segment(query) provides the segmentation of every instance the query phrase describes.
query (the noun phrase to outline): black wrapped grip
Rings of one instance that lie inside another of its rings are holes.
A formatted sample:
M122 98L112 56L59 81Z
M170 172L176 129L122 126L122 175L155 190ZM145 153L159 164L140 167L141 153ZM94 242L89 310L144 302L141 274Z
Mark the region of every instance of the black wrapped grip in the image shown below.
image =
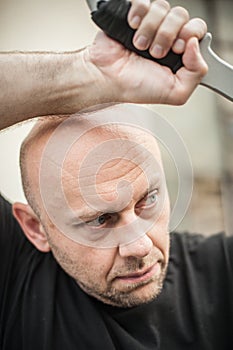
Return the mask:
M142 51L135 48L132 42L133 37L136 30L132 29L128 24L127 17L131 4L128 0L110 0L108 1L98 1L97 5L98 9L92 12L92 18L95 23L110 37L116 40L129 50L134 52L143 57L151 60L168 67L172 70L173 73L176 73L178 69L183 66L182 59L182 55L175 54L171 49L168 54L164 58L160 59L155 58L150 55L149 50Z

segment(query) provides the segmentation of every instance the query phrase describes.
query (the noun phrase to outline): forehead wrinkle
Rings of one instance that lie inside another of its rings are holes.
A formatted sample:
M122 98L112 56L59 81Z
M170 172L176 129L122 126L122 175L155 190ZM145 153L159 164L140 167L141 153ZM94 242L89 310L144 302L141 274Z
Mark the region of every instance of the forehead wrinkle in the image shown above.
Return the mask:
M75 214L69 219L75 223L77 223L77 218L84 218L86 219L95 217L101 215L105 213L114 213L119 212L115 206L114 208L114 203L108 202L106 202L106 208L103 212L103 210L98 210L87 205L84 200L84 205L83 205L78 208L75 209ZM142 199L145 196L152 190L156 187L158 183L158 179L155 174L153 179L149 182L147 187L144 191L141 189L140 193L137 193L136 197L134 192L134 197L135 202Z
M122 140L123 145L125 140L129 140L138 144L141 145L145 144L146 145L152 141L154 150L158 151L158 155L159 153L158 145L153 135L146 131L137 128L132 126L123 125L119 124L120 125L109 124L111 125L105 125L97 126L83 134L74 145L73 144L69 152L77 146L80 154L83 150L85 155L88 151L93 149L93 148L106 141L115 140Z
M78 170L79 169L75 168L75 175L73 169L68 171L67 169L63 169L63 182L66 186L66 191L65 191L67 195L74 194L74 190L76 189L75 197L82 197L80 190L79 180L85 180L84 186L87 195L91 196L90 190L95 192L97 190L96 186L98 186L98 193L100 194L112 193L116 192L117 186L122 180L128 181L128 183L133 183L136 179L142 180L141 176L145 173L145 178L147 178L147 174L146 172L150 165L148 164L143 167L134 163L133 161L129 161L124 159L119 159L116 161L115 159L115 164L110 164L102 169L96 174L90 174L88 170L92 168L87 166L87 173L84 173L81 178L81 174L78 174ZM156 167L154 172L158 173L158 168ZM160 168L159 171L160 174Z
M139 145L133 145L128 146L126 152L121 156L111 159L111 153L108 158L105 162L101 164L102 158L101 154L99 157L100 158L98 161L98 155L92 158L89 164L85 165L85 169L83 166L83 159L88 153L87 151L91 148L92 150L92 145L86 149L86 143L85 146L85 154L80 157L80 152L82 149L81 145L78 149L78 153L74 148L68 159L66 158L63 164L66 168L70 168L70 171L66 170L66 172L71 174L75 170L75 177L80 166L84 169L89 173L89 169L93 169L93 165L95 165L97 170L104 167L105 170L109 169L113 166L111 162L115 161L114 167L115 166L119 165L117 166L121 167L121 163L125 161L132 164L139 165L146 161L150 157L148 156L152 156L161 164L160 153L156 151L156 147L151 148L146 145L145 148L145 152L143 155L143 149L141 153L137 148L132 157L127 157L133 149ZM148 155L144 154L149 151ZM138 144L141 146L143 147L143 144ZM141 160L142 156L145 158ZM99 162L99 167L97 166ZM75 150L75 155L74 153Z
M92 180L94 174L89 174L93 167L93 163L86 167L85 172L87 173L82 176L79 172L80 168L80 164L82 164L82 160L93 147L105 141L111 140L113 135L119 139L119 135L121 136L122 144L126 140L131 139L134 143L136 139L136 142L152 154L160 164L160 159L157 144L155 139L151 134L143 132L141 133L136 127L136 133L133 132L135 128L129 127L130 128L120 125L115 126L109 125L111 126L97 127L86 134L73 145L69 151L68 155L64 161L62 167L62 181L67 185L66 189L70 192L74 190L73 186L75 185L76 191L76 196L80 196L80 192L78 189L78 176L87 179L87 189L93 186L93 181L90 185L88 182ZM108 162L104 165L106 171L111 170L114 175L108 174L109 179L105 179L106 187L112 181L116 181L118 178L117 174L119 168L121 177L129 176L139 169L140 172L139 177L143 171L140 167L140 161L138 161L138 157L144 157L143 162L148 161L149 155L145 158L144 154L136 150L136 152L131 150L138 145L129 145L126 150L124 157L118 158L117 159L114 165L113 165ZM129 161L127 158L127 164L122 162L126 161L125 157L131 152L135 152L135 157ZM98 169L98 182L104 181L101 178L101 169ZM91 137L97 135L97 140ZM139 162L139 166L134 164ZM124 173L122 175L122 168ZM102 164L98 167L101 168ZM102 132L104 127L104 133ZM153 150L151 153L151 147Z
M111 176L111 174L104 175L111 178L106 179L105 178L103 182L103 175L100 174L98 177L97 181L97 185L101 186L102 183L104 185L111 184L113 181L116 188L117 184L118 183L124 180L129 182L133 182L134 180L140 178L143 173L143 168L142 170L140 166L133 166L129 169L128 167L127 169L127 173L124 168L124 173L119 174L119 171L117 174L117 171L114 166L111 169L110 167L111 172L115 175L113 176Z

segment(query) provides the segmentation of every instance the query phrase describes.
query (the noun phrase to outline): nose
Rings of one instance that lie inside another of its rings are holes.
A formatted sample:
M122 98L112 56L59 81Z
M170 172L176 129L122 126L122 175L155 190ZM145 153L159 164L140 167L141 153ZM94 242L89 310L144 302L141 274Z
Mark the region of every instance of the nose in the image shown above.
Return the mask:
M143 236L132 242L125 244L121 244L119 247L119 252L120 256L125 258L130 256L140 258L142 258L148 255L150 252L152 248L153 244L152 240L149 238L147 234L144 234Z

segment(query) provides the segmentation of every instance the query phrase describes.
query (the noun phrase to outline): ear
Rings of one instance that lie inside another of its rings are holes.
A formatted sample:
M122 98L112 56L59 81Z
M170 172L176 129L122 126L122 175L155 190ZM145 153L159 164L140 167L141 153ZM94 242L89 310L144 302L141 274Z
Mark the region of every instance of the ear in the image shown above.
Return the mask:
M20 203L16 202L18 203L14 203L12 207L14 216L20 225L25 234L28 239L36 248L42 252L46 252L50 251L50 247L47 238L47 236L40 221L30 206L26 204Z

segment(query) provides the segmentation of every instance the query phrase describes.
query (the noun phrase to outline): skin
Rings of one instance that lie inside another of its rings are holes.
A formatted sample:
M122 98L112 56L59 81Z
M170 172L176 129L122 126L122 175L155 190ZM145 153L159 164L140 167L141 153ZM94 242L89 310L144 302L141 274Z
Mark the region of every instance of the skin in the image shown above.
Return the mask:
M28 119L40 116L64 114L68 115L95 104L119 102L165 104L179 105L185 103L207 72L208 68L200 53L198 41L202 39L207 30L206 23L199 18L190 19L187 11L181 7L171 7L165 0L157 0L151 3L147 0L133 0L128 17L129 24L136 30L133 40L134 45L140 50L149 49L153 57L158 58L164 57L171 48L177 53L183 54L184 67L174 74L168 68L141 57L127 50L121 45L108 37L102 32L98 33L93 43L80 51L55 53L51 52L14 52L0 53L0 84L2 88L0 92L0 130ZM14 103L11 102L14 95Z
M57 227L56 222L52 222L48 215L48 207L44 207L37 191L38 185L38 170L31 172L31 184L37 201L40 205L40 219L33 213L32 209L19 203L14 204L14 215L21 225L26 235L37 248L45 252L51 250L55 258L60 265L78 284L85 292L105 303L120 307L130 307L151 301L160 293L166 272L169 255L169 241L168 226L170 210L160 155L155 139L149 134L131 126L109 126L93 128L72 145L64 160L62 172L62 187L69 205L78 216L77 221L68 221L66 233ZM92 150L106 142L113 142L120 139L122 143L123 154L121 159L112 159L104 164L91 154ZM32 160L38 167L50 133L35 142L30 149L27 160L27 166L31 167ZM52 210L66 223L70 212L64 208L60 209L60 202L54 201ZM87 239L86 244L80 244L78 237L75 241L69 237L69 231L73 229L72 225L76 226L77 236L87 231ZM134 223L139 217L149 224L144 232L132 232ZM77 184L77 176L86 156L90 156L90 164L82 169L82 175L84 179L81 185ZM116 242L99 247L98 240L113 234ZM92 189L90 180L93 171L96 176L95 193ZM91 207L88 198L84 198L82 193L88 193L96 208ZM99 203L105 205L105 210L101 214L97 211ZM52 191L56 191L51 180L47 188L52 187ZM140 149L147 151L138 159ZM90 236L100 237L93 243ZM125 156L128 152L132 152L130 160ZM121 192L116 186L122 181ZM79 223L80 218L89 224ZM37 158L35 158L34 146L37 150ZM153 175L155 172L157 177L155 182ZM107 232L102 235L103 227ZM154 158L154 166L150 166ZM97 164L98 172L95 171ZM129 239L125 238L128 233ZM138 149L138 145L143 148Z

